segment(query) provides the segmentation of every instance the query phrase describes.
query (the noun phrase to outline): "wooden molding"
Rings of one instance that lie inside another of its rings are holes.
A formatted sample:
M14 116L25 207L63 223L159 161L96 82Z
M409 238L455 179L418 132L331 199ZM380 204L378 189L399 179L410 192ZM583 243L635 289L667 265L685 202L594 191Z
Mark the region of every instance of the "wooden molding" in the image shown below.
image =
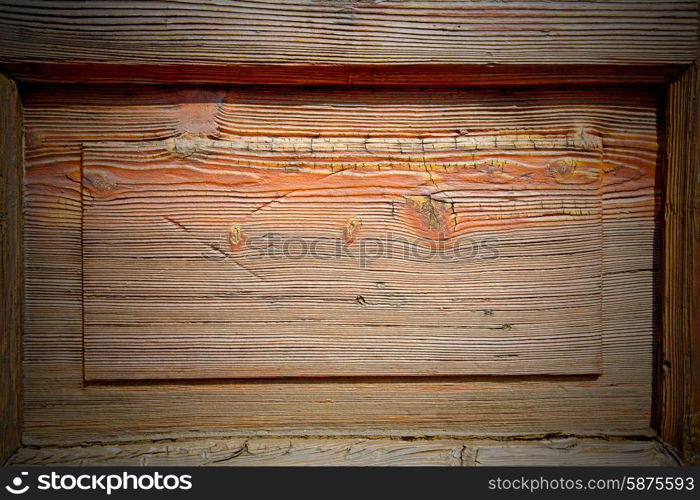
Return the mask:
M22 448L9 460L9 465L94 466L377 466L581 466L672 466L678 463L661 444L652 440L615 440L566 438L525 441L469 440L448 439L418 440L347 438L248 438L241 437L159 441L63 447Z
M21 345L22 245L21 202L23 161L22 144L21 107L16 85L4 75L0 75L0 306L0 356L2 363L0 370L0 406L2 410L2 417L0 421L0 464L4 463L20 444L21 424Z

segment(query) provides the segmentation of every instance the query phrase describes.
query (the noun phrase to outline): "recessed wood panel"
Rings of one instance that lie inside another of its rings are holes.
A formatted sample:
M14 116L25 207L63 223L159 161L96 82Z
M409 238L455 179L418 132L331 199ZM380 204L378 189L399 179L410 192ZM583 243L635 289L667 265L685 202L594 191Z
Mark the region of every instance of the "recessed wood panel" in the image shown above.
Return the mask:
M88 380L173 378L284 377L293 376L591 374L600 370L602 224L600 187L601 145L598 137L578 131L570 134L468 134L359 137L349 134L322 136L242 136L226 141L187 136L151 144L109 143L86 145L83 152L83 240L85 375Z

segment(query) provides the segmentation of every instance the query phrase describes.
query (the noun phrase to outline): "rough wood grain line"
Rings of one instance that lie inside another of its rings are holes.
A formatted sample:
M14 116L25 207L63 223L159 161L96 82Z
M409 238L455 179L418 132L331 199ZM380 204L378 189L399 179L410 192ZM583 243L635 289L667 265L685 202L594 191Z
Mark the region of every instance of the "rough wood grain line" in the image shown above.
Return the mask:
M592 153L575 155L572 137L486 136L357 139L345 138L312 139L283 137L273 142L254 137L234 141L187 140L143 146L120 143L83 146L83 225L85 373L86 380L300 376L488 374L495 375L600 373L601 198L601 145L591 138ZM201 299L220 310L202 321L171 319L171 311ZM270 169L249 162L250 152L263 151L275 165ZM135 260L146 260L149 271L129 266ZM515 319L514 309L530 316L530 321ZM341 171L326 167L322 161L341 164ZM161 308L141 308L144 298ZM185 276L173 269L185 265ZM516 320L506 323L504 311ZM452 316L449 327L440 319Z
M504 92L500 97L512 105L488 116L478 103L498 100L475 92L461 94L465 112L455 117L454 130L468 124L487 133L509 126L510 131L533 132L547 128L569 131L593 130L600 134L606 153L603 183L603 361L601 377L504 377L498 381L488 377L340 379L336 380L248 381L106 385L83 385L82 366L80 199L80 143L87 142L164 139L202 128L202 119L195 123L181 110L185 89L33 87L24 95L27 151L25 214L26 226L25 424L24 444L51 444L233 434L392 435L528 436L553 432L592 435L649 435L654 324L652 287L658 268L654 239L656 205L655 159L631 154L630 147L649 152L656 150L656 96L645 89L592 89L581 91ZM557 97L562 105L555 114L545 111ZM186 102L207 102L199 89ZM625 146L628 130L640 138ZM616 148L627 149L627 153L612 155Z
M22 174L23 170L22 139L22 113L19 95L15 83L4 76L0 74L0 293L0 358L2 362L0 373L0 406L2 410L2 417L0 421L0 464L4 463L9 456L21 445L22 406L21 399L21 382L22 281L22 263L23 259L22 240Z
M668 91L667 118L667 139L665 164L664 215L663 237L662 314L663 333L660 352L660 383L661 395L659 427L662 438L689 458L690 450L689 434L693 386L692 377L692 360L693 260L693 229L692 225L694 184L698 172L697 143L698 89L697 70L693 65L676 81L671 84Z
M371 2L359 1L321 2L300 0L227 2L220 0L204 4L183 0L140 2L71 2L3 0L0 4L0 62L64 62L73 63L226 65L235 64L350 64L391 65L431 63L477 63L485 65L588 64L628 65L662 63L688 64L695 59L697 47L697 2L667 0L583 2L557 1L498 2L494 1L441 2Z
M219 438L162 442L61 447L20 448L10 460L10 465L85 466L369 466L515 466L519 465L554 466L676 466L675 460L656 442L628 440L609 441L571 438L538 441L438 440L337 439Z

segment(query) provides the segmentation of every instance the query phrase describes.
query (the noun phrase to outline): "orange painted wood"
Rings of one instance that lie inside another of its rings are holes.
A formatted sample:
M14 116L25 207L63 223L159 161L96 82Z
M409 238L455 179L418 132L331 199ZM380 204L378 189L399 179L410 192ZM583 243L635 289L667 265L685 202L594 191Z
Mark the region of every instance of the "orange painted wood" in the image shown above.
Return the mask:
M154 467L177 466L435 466L510 466L514 465L545 466L676 466L677 462L660 443L652 440L552 439L517 441L511 440L395 439L328 438L324 439L264 438L219 438L178 440L63 447L22 447L11 459L8 465L19 466L41 465L60 466L149 466Z
M599 373L600 364L602 227L601 192L602 145L598 136L545 134L408 136L347 137L342 123L327 125L340 131L332 136L242 136L234 141L181 138L162 144L104 143L83 148L83 249L85 372L87 380L119 379L369 375L487 375ZM284 129L284 119L271 117L270 127Z

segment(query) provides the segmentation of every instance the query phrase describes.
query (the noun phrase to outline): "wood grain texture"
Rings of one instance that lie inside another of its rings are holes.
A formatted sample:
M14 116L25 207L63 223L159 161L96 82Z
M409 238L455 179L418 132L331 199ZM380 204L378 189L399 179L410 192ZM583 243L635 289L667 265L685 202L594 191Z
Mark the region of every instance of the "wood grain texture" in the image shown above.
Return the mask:
M697 389L693 381L693 364L697 362L693 348L693 310L697 307L693 294L693 259L694 229L692 224L695 184L698 174L697 129L698 111L698 83L696 67L692 66L668 89L666 169L664 199L663 268L663 307L662 311L663 331L660 354L660 386L661 390L660 419L660 433L665 441L675 447L688 459L692 454L691 438L693 391Z
M537 1L515 2L479 1L453 2L432 1L418 2L341 1L323 2L297 0L228 2L220 0L203 3L187 1L70 2L3 0L0 4L1 61L6 62L65 62L127 64L295 64L343 64L480 63L484 65L515 64L600 64L623 65L663 63L689 64L695 59L697 47L697 5L696 1L636 0L570 2L566 1Z
M181 436L270 434L283 435L337 435L528 436L559 432L586 435L647 435L650 431L654 323L653 281L658 268L655 244L657 137L657 95L647 88L527 91L399 90L380 92L300 88L294 92L268 88L85 88L67 87L28 87L24 96L26 127L26 225L25 444L53 444ZM173 151L185 156L199 154L174 139L189 133L196 140L234 141L238 136L262 137L272 122L284 126L274 137L293 136L299 138L345 136L349 139L448 135L462 129L469 135L556 136L589 145L597 137L602 145L602 222L603 240L602 375L598 377L385 377L356 379L215 381L106 384L84 384L82 323L81 160L84 148L110 142L130 142L148 148L151 141L172 141Z
M63 447L22 448L10 459L9 465L92 466L360 466L574 466L674 466L678 463L655 441L576 439L572 438L534 441L445 440L329 439L235 438L231 439L219 438L143 443L117 443L106 445Z
M4 463L9 456L21 445L21 390L22 378L21 357L22 265L23 258L22 245L22 174L23 170L22 139L22 112L18 91L14 82L0 74L0 343L0 358L2 362L0 370L0 406L2 410L2 416L0 420L0 464Z
M239 136L235 141L179 139L166 143L84 145L82 167L85 376L87 380L306 376L591 374L600 372L602 226L601 193L602 144L597 136L522 135L462 135L409 137L268 137L281 132L273 121L266 136ZM339 134L361 134L360 128L334 122ZM353 118L359 122L367 119L367 112ZM417 114L426 113L417 100Z
M474 457L475 465L498 467L519 465L532 466L623 466L631 467L652 466L675 466L679 464L674 457L666 451L662 445L653 441L601 441L581 439L556 439L530 442L482 444L476 448Z

